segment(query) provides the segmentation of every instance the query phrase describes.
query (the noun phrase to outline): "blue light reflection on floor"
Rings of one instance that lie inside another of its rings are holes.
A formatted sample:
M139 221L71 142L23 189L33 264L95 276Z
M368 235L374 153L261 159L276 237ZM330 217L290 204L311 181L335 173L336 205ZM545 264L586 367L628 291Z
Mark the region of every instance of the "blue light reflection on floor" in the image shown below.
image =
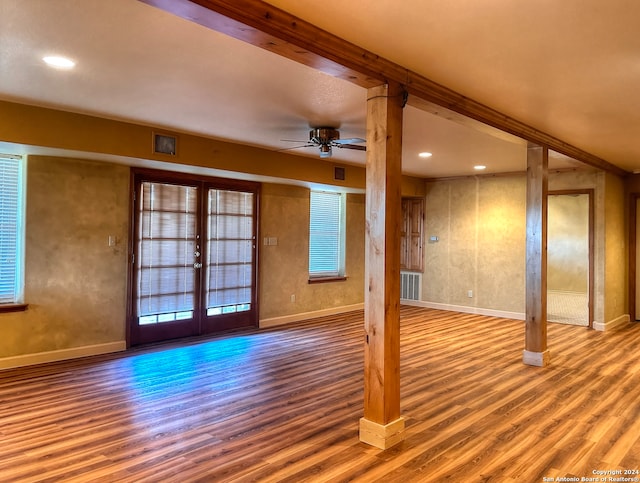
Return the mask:
M123 374L124 386L110 389L121 394L121 400L128 410L122 419L135 428L138 435L153 439L182 428L206 428L212 438L217 438L217 423L239 417L245 418L248 410L244 402L248 397L263 402L273 397L274 390L277 394L287 393L294 397L298 394L306 393L308 388L290 386L290 371L302 364L312 373L316 367L313 361L334 358L330 346L318 340L297 339L295 330L289 329L291 336L285 340L276 332L223 335L218 339L202 341L190 340L179 346L171 344L143 349L143 353L135 354L135 350L127 357L119 361L115 369ZM238 407L238 412L228 409Z
M256 336L236 336L182 347L172 348L134 356L124 361L129 365L130 373L130 390L134 391L137 397L145 399L169 399L202 388L201 374L211 371L221 372L241 365L250 364L252 355L258 346Z

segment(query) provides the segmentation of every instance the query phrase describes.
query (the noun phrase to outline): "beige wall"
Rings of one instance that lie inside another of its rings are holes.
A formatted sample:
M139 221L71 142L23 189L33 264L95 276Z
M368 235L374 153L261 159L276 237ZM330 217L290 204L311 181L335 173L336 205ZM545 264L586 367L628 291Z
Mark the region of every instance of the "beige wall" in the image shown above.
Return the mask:
M126 268L129 194L129 169L123 166L85 161L30 156L27 167L25 299L29 306L26 312L0 314L2 333L0 340L0 357L4 357L121 341L125 338ZM113 248L108 245L109 236L116 236L120 242Z
M615 320L628 314L628 235L625 229L625 207L624 184L623 180L616 176L608 174L603 174L604 178L605 226L605 299L604 322Z
M427 243L425 247L425 268L423 280L423 301L456 306L476 307L511 312L524 312L525 214L525 176L510 177L482 178L431 182L427 184L425 211L425 234L428 241L430 236L437 236L440 241ZM471 289L472 297L468 296Z
M481 309L523 315L525 310L525 236L526 218L525 209L526 177L522 175L500 177L484 177L428 182L426 188L425 225L425 269L423 279L422 302L444 307ZM602 325L617 321L628 313L627 286L627 237L624 226L625 214L623 181L618 177L600 172L585 170L549 174L549 190L595 189L594 252L595 322ZM429 236L439 236L439 242L429 242ZM468 297L468 290L473 290L473 298Z
M364 195L350 193L347 197L346 222L347 230L346 253L346 281L312 284L308 284L308 271L309 189L286 185L268 184L262 188L261 225L261 237L277 237L277 245L260 246L260 320L288 316L293 314L312 312L363 303L364 295L363 287L364 271ZM296 301L290 301L293 295Z

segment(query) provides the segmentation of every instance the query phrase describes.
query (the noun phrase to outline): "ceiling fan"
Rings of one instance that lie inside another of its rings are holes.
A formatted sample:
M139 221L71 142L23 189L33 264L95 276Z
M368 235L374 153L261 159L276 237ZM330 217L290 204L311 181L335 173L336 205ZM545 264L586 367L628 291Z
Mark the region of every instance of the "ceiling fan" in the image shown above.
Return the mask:
M318 147L321 159L331 157L333 147L365 151L367 147L354 143L366 143L365 139L359 138L354 138L340 139L340 135L337 129L330 127L318 127L310 130L309 135L309 141L304 145L286 149L294 149L308 147ZM302 143L306 141L282 140L286 142L297 142Z

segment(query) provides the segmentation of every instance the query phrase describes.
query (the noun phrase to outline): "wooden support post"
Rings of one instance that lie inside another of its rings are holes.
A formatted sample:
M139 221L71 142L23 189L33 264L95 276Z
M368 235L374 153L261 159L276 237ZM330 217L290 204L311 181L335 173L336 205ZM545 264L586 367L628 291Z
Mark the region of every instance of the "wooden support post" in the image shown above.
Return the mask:
M530 144L527 151L526 259L526 318L525 349L523 355L523 362L528 365L545 366L549 363L549 353L547 349L547 218L548 184L548 148Z
M360 440L382 449L389 448L404 439L404 420L400 415L400 343L399 339L400 319L400 242L401 220L401 167L403 90L399 84L389 84L368 89L367 132L366 195L365 296L365 355L364 416L360 421Z

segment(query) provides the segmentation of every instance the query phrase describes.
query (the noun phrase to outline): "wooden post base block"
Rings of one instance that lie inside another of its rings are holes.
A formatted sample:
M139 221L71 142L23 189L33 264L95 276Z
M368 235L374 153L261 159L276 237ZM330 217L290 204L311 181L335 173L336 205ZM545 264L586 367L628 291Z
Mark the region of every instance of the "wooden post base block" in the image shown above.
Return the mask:
M360 441L384 450L389 448L404 440L405 419L401 417L396 420L386 425L382 425L368 420L364 418L360 418L360 424L359 435Z
M541 352L533 352L525 350L523 352L523 363L529 365L541 367L547 366L550 362L550 354L548 350Z

